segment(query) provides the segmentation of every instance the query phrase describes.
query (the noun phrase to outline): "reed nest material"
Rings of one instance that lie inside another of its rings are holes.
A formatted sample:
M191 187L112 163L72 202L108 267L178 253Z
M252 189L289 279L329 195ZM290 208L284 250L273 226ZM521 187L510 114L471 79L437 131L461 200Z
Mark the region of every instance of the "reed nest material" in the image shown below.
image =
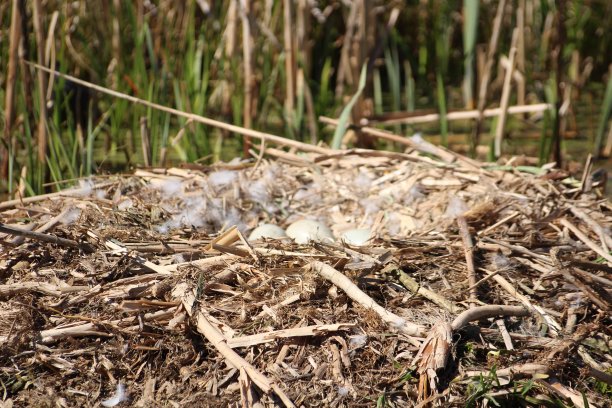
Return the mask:
M94 178L69 191L0 204L0 379L4 400L16 406L269 406L479 406L493 398L501 403L546 404L553 401L570 406L608 406L612 339L610 330L612 206L584 176L580 182L554 169L487 165L435 148L426 154L359 150L299 153L269 148L255 162L239 161L207 167L136 170L132 176ZM369 229L372 238L364 246L351 246L341 240L298 245L287 239L250 242L247 234L261 222L285 227L302 217L325 223L337 238L351 228Z

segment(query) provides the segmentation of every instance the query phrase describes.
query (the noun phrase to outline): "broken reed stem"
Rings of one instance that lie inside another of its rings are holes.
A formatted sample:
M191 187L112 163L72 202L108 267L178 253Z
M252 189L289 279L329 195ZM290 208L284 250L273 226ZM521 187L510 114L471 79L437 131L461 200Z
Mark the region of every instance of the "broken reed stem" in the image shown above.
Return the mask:
M46 132L47 124L47 110L45 98L46 82L46 78L43 72L38 69L37 73L38 89L38 101L39 111L37 135L38 153L39 166L46 162L47 146L47 136ZM33 22L36 41L37 63L44 65L44 40L42 16L43 12L42 9L41 0L33 0ZM40 180L41 184L44 181Z
M303 76L304 76L303 70L300 70L302 77L302 81L304 84L304 98L307 116L307 121L308 127L310 134L310 143L314 145L318 142L318 130L314 102L311 90L309 85Z
M511 83L515 67L517 50L518 33L518 29L515 28L513 32L510 52L509 53L509 66L506 70L500 103L500 114L498 118L494 144L494 154L497 159L501 154L501 145L507 116L507 112L511 88Z
M336 323L334 324L323 324L277 330L250 335L235 337L226 340L230 348L249 347L255 345L271 342L281 338L304 337L319 336L343 330L347 330L355 327L357 323Z
M9 160L10 150L13 143L11 134L15 112L15 96L19 45L21 34L21 19L19 2L23 0L13 0L12 4L11 21L9 37L9 57L7 70L5 96L4 115L3 143L0 143L0 179L7 180L9 173Z
M224 264L233 259L238 258L237 256L229 254L225 254L223 255L210 257L197 260L173 264L165 266L164 270L168 272L173 272L177 271L179 267L188 266L192 266L196 267L207 266L219 265Z
M586 224L599 236L605 251L609 251L612 247L612 237L610 237L603 227L599 224L584 211L572 205L568 207L572 213Z
M106 327L116 329L130 329L129 324L138 323L134 328L139 328L141 322L156 321L173 318L177 310L177 306L172 308L160 310L155 312L109 321L97 319L87 319L91 322L65 327L58 327L46 330L40 331L39 335L40 343L47 344L52 343L60 339L72 337L98 336L101 337L112 337L113 335L105 331L98 331L97 329Z
M420 114L413 112L407 112L404 117L372 121L374 125L387 126L402 124L415 124L439 122L441 114L435 113L430 113ZM537 113L547 111L554 107L547 103L539 103L537 104L517 105L511 106L507 108L507 114L516 115L521 115L527 113ZM463 110L461 111L452 111L445 114L448 121L460 120L477 119L481 113L477 110ZM501 108L493 108L482 110L482 118L498 117L501 113ZM360 125L366 126L371 122L364 118L360 120ZM320 116L320 120L325 123L328 123L328 118Z
M440 322L432 327L427 337L421 346L412 364L418 363L417 371L419 374L418 394L420 399L427 398L430 390L436 390L438 383L437 371L445 368L450 354L453 332L461 329L471 321L500 316L525 316L529 315L529 311L522 307L518 306L494 305L488 305L486 306L474 307L463 312L450 325L446 322Z
M493 23L493 28L491 37L489 42L484 70L479 86L478 93L478 101L477 108L478 114L472 135L471 145L473 150L479 144L480 138L480 133L482 126L483 117L482 113L486 104L487 93L494 61L494 56L496 52L500 33L501 25L506 4L506 0L500 0Z
M0 298L8 298L21 293L30 292L37 292L45 295L57 297L61 296L67 293L71 293L85 291L90 288L87 286L60 286L42 282L23 282L21 283L15 283L3 285L0 285Z
M612 265L612 255L604 251L596 244L589 238L579 229L569 221L565 218L560 220L560 224L564 226L570 230L586 245L604 259Z
M499 272L500 271L490 272L484 269L487 273L490 273L488 275L481 279L473 285L467 288L469 289L466 290L469 294L473 288L477 288L479 286L483 283L487 281L499 273Z
M477 235L480 236L486 236L486 235L500 226L513 219L517 216L521 214L519 213L521 212L515 211L510 214L499 221L483 230L479 231L478 231Z
M602 153L602 157L609 158L612 154L612 126L610 126L608 132L606 144L604 148Z
M518 365L502 369L498 369L495 373L497 377L510 377L515 378L523 376L532 376L536 374L546 374L550 372L550 367L544 364L530 363ZM467 371L460 377L478 377L482 376L485 377L491 374L490 370L483 371Z
M541 318L543 322L549 329L552 337L557 337L561 330L561 326L541 307L532 303L528 298L520 293L516 288L516 287L503 277L499 275L495 275L491 278L497 282L500 287L534 313L537 313Z
M517 83L517 101L519 104L523 104L525 100L526 94L525 82L523 74L525 71L525 12L526 0L519 0L516 15L516 23L518 31L517 51L516 60L517 71L514 73L519 73L520 81L515 74L514 78Z
M418 282L395 266L394 269L398 271L399 277L399 281L408 289L414 293L422 296L453 314L459 313L462 309L457 304L432 291L421 286Z
M342 96L345 83L353 84L353 80L350 63L350 48L353 40L352 39L354 34L359 6L360 2L355 1L350 3L350 9L345 23L346 29L340 54L340 60L337 69L337 77L335 93L336 99L339 100Z
M513 350L515 349L511 338L505 324L503 319L496 319L495 322L499 329L501 335L507 350Z
M455 318L451 325L453 331L459 330L464 327L470 322L472 321L496 317L507 316L530 316L530 311L522 306L494 305L482 306L474 307L463 312Z
M517 105L521 106L525 104L526 80L524 75L515 67L512 78L516 85L517 89ZM508 69L509 65L509 59L503 55L500 59L500 65L504 70ZM520 116L523 117L522 113Z
M274 391L287 407L295 407L290 398L274 383L252 365L239 355L227 344L227 340L223 334L212 324L208 320L202 312L197 313L197 329L217 350L231 365L238 369L244 369L250 378L263 392L268 393Z
M286 88L285 107L285 113L289 127L290 128L294 128L295 111L294 107L295 99L294 68L293 38L292 33L293 28L292 21L292 1L288 0L283 0L283 31L284 47Z
M114 184L114 182L107 182L89 186L67 190L35 196L22 198L0 202L0 210L7 209L18 205L25 204L29 204L37 202L64 196L64 197L68 197L72 195L80 195L89 191L94 191L97 189L103 188Z
M360 131L376 137L410 147L422 152L435 155L439 157L444 161L448 163L454 162L458 155L443 149L443 148L427 143L417 143L410 138L392 133L388 131L378 129L369 127L361 127ZM339 120L323 116L320 116L319 119L321 122L335 127L338 126Z
M68 239L58 237L53 235L36 232L23 229L15 227L11 227L4 224L0 222L0 232L16 236L20 236L38 241L45 242L71 248L87 250L87 245L82 245L75 241Z
M593 159L592 154L589 153L586 159L580 184L580 193L590 192L592 185L591 174L593 163Z
M252 55L253 41L251 34L249 19L251 9L250 4L251 0L240 0L240 15L242 28L243 44L244 87L243 126L248 129L252 128L253 100L253 94L254 78L252 73L253 69ZM244 141L243 151L246 157L250 147L250 138L246 137Z
M456 220L459 227L460 233L463 243L467 269L467 275L469 288L469 297L470 305L474 308L477 297L476 273L474 261L474 246L467 222L463 215L459 215Z
M403 318L387 310L378 304L370 297L362 291L346 276L332 267L318 261L314 261L309 264L312 270L341 289L353 300L359 303L364 307L373 311L379 315L381 319L397 330L406 335L411 336L424 337L425 331L425 327L407 321Z
M51 16L46 40L45 47L44 66L56 66L55 32L55 28L56 28L59 17L59 11L55 10ZM54 90L54 78L53 76L48 79L47 84L46 95L45 100L51 100L53 96Z
M140 118L140 128L141 142L142 148L143 162L145 167L152 167L152 154L150 141L149 132L147 121L147 117L144 116Z
M118 253L125 254L135 262L152 271L162 275L172 275L172 272L163 266L157 265L147 260L133 251L130 252L125 246L119 244L109 240L102 240L97 234L92 231L88 230L87 235L96 240L101 242L109 249Z
M218 128L245 136L261 139L281 145L295 148L302 151L323 154L328 154L331 150L327 148L312 145L289 139L263 132L249 129L219 121L191 113L185 112L159 104L145 100L84 81L72 76L61 73L32 62L26 63L36 68L96 91L148 107L188 119L200 123Z

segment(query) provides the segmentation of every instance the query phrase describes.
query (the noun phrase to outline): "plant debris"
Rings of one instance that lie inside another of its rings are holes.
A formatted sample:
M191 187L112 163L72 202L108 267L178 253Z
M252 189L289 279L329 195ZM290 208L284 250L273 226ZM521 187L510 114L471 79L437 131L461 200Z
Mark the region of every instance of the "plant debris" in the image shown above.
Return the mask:
M356 150L295 153L266 147L256 162L238 160L217 166L138 170L128 177L97 177L63 192L0 203L0 346L0 378L3 406L224 406L483 406L489 403L610 407L611 373L612 207L593 183L569 178L548 177L556 171L551 165L533 169L510 162L499 165L480 163L430 145L426 154ZM261 223L285 228L302 218L328 226L335 238L298 244L287 237L245 239ZM359 241L341 239L347 231L358 231Z

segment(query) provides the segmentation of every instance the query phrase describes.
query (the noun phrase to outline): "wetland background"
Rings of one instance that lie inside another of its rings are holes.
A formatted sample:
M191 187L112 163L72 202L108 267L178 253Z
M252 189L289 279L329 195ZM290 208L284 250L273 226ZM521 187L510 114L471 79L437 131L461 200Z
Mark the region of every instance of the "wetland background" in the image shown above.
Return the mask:
M252 153L259 143L214 127L203 125L124 100L105 95L35 69L28 60L110 89L190 113L310 143L397 149L405 147L371 136L351 124L365 124L404 136L419 134L426 140L484 160L524 155L523 163L538 164L554 161L574 173L589 153L601 159L595 167L610 168L612 91L609 28L612 18L612 2L598 1L378 1L374 0L336 1L295 0L97 1L10 0L0 3L0 118L4 127L0 152L0 193L28 195L53 191L92 173L124 172L135 166L164 166L185 162L206 164ZM452 115L501 107L502 114L484 118L479 115L457 120ZM547 108L519 114L504 114L516 107L546 104ZM339 127L350 131L340 132L319 117L341 118ZM439 114L426 121L423 116Z

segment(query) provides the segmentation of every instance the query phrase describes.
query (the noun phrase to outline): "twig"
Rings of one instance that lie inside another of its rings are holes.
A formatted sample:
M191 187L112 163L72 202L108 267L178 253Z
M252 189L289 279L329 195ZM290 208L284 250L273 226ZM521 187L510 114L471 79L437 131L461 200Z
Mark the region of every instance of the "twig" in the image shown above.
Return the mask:
M110 321L100 321L65 327L59 327L47 330L40 331L40 342L45 344L52 343L62 338L92 336L101 336L112 337L112 333L102 332L96 329L106 326L113 327L125 326L126 324L133 323L137 317L129 317L129 318ZM160 320L172 317L176 311L176 307L162 310L147 314L141 316L142 321ZM0 343L2 342L0 336Z
M438 122L441 116L437 113L418 113L406 113L404 117L393 119L388 119L381 121L368 121L366 118L361 120L360 125L365 126L372 124L387 126L402 124L414 124ZM552 109L552 105L545 103L538 104L518 105L507 107L507 114L512 115L522 115L526 113L537 113L546 111ZM450 111L445 118L450 121L457 120L478 119L478 110L463 110L461 111ZM484 118L495 117L499 116L502 112L501 108L491 108L483 110L482 114ZM330 124L327 117L319 117L323 123ZM375 129L373 128L361 128L364 129Z
M477 320L501 316L529 316L531 312L522 306L494 305L482 306L474 307L463 312L458 316L454 320L451 324L451 327L453 331L459 330L472 321Z
M42 282L25 282L21 283L15 283L3 285L0 285L0 298L5 298L13 296L20 293L29 292L38 292L46 295L59 297L66 293L79 292L88 290L89 286L59 286Z
M377 303L370 297L362 291L347 277L332 267L318 261L314 261L310 263L311 269L341 289L352 299L366 308L375 311L381 318L381 319L402 333L411 336L424 337L425 327L407 321L403 318L388 311ZM415 341L413 343L421 344Z
M475 248L471 237L466 219L464 215L459 215L456 219L460 232L464 247L464 253L466 261L468 282L470 288L469 293L469 297L470 303L473 307L477 298L476 283L476 273L474 261L474 256L473 252Z
M157 265L147 260L134 252L130 252L125 246L118 244L109 240L103 240L96 234L92 231L88 229L87 235L99 241L103 241L103 243L107 248L120 254L125 254L134 261L152 271L162 275L172 275L172 271L170 271L165 267Z
M319 163L334 159L341 159L353 155L361 157L383 157L396 160L409 161L420 163L424 163L438 167L445 168L453 165L450 165L435 161L428 157L419 156L396 152L381 151L359 148L354 148L319 156L314 159L314 163ZM372 134L375 136L379 136L384 139L386 139L390 135L395 142L395 137L401 138L405 141L409 139L394 135L388 132L377 130L377 134ZM382 134L386 135L384 137L380 136ZM412 144L403 143L411 146Z
M263 374L239 355L229 346L225 337L214 325L210 323L203 313L198 312L196 317L197 321L197 329L217 350L232 366L238 369L244 369L250 378L263 392L268 393L274 391L287 407L295 407L292 401L278 385L271 381Z
M506 0L501 0L498 4L496 15L493 21L493 26L492 33L487 50L486 61L482 76L478 89L478 97L477 110L478 114L476 118L476 122L473 130L473 134L471 143L474 148L479 144L480 138L480 133L482 125L484 108L486 104L486 100L489 83L491 75L491 71L494 63L494 57L496 52L501 29L501 26L506 5Z
M223 255L210 257L197 260L168 265L163 267L164 273L177 271L179 267L188 266L192 266L197 267L217 265L225 264L229 261L238 258L237 256L230 254L225 254Z
M496 323L502 336L505 345L507 350L514 350L514 348L511 337L510 336L503 320L501 319L496 319L495 323Z
M346 330L355 327L355 323L335 323L337 324L316 325L278 330L251 335L227 339L227 343L231 348L248 347L259 344L268 343L280 338L303 337L315 336L337 331L342 330Z
M538 254L523 247L522 246L509 244L505 242L487 237L483 237L482 241L493 243L500 246L510 249L515 252L526 255L550 265L551 263L550 259L546 255Z
M589 375L593 377L599 381L605 382L607 384L612 386L612 375L604 371L604 367L599 364L589 355L584 346L580 345L577 349L577 352L589 368Z
M474 288L479 286L483 283L487 281L500 272L498 271L492 272L488 271L483 268L481 269L485 270L488 274L488 275L481 279L472 286L468 287L469 288L465 291L468 292L469 292Z
M385 267L384 270L396 270L399 276L399 281L408 289L414 293L422 296L453 314L459 313L462 309L462 308L453 302L448 300L442 296L422 286L415 280L407 274L399 269L396 264Z
M360 131L373 136L400 144L405 145L420 151L423 151L423 147L409 138L394 134L390 132L374 128L366 127L360 127ZM437 146L428 144L425 153L433 154L439 157L445 162L450 163L455 160L455 155ZM335 127L339 124L339 120L323 116L319 116L319 120L324 123Z
M1 232L16 236L22 236L26 238L72 248L81 249L87 252L92 252L90 245L81 244L73 240L62 238L49 234L41 233L27 230L15 227L10 227L0 222L0 232Z
M199 115L182 111L159 104L151 102L129 95L105 88L69 75L63 74L31 62L26 63L46 72L53 74L77 84L81 85L99 92L107 94L112 96L178 116L186 118L196 122L215 127L246 136L258 139L263 139L277 144L296 148L303 151L326 154L330 149L312 145L262 132L241 127L212 119Z
M564 218L560 220L561 225L565 226L569 229L585 244L591 249L599 255L605 259L612 265L612 256L608 253L604 251L590 239L568 220Z
M58 197L64 197L74 195L78 195L115 184L115 182L104 182L96 185L83 187L82 188L70 189L58 192L51 193L11 200L5 201L0 203L0 210L11 208L17 205L24 204L28 204Z
M568 207L574 215L579 218L593 230L600 238L604 247L604 250L608 250L612 249L612 237L606 233L605 229L594 220L584 211L572 205Z
M569 388L561 383L557 379L553 377L547 381L541 378L536 379L537 383L542 385L550 391L551 391L563 398L567 399L571 401L575 407L580 408L594 407L598 406L592 402L587 396Z
M497 370L496 374L498 378L505 377L509 379L518 377L529 376L537 374L546 374L550 372L550 368L548 365L533 363L529 363L527 364L519 365ZM486 376L490 374L489 370L484 371L478 370L473 371L466 371L461 377L475 377Z
M534 304L526 297L520 293L518 291L513 285L500 275L496 275L492 277L503 289L516 299L520 301L524 306L541 316L545 324L550 328L552 335L556 337L560 333L561 329L560 325L545 311L540 307ZM489 274L490 272L484 271Z
M592 289L571 273L571 269L569 270L563 267L560 267L561 273L566 280L577 287L594 303L600 308L604 311L610 311L611 307L610 303L604 298L599 296L596 291Z
M574 271L581 275L583 279L586 279L590 281L594 281L609 287L612 287L612 280L606 278L601 276L596 275L592 273L578 268L574 268ZM570 262L573 264L580 264L581 266L585 266L584 265L578 262ZM598 265L601 266L606 266L604 265ZM599 264L594 264L597 265Z
M505 217L496 223L492 225L491 225L485 229L480 231L478 231L477 235L482 236L486 235L500 226L513 219L520 214L518 211L516 211Z
M500 114L498 118L494 144L494 154L497 159L501 154L501 146L506 120L511 87L511 82L515 67L517 48L518 34L518 30L516 27L513 32L510 52L509 55L509 67L506 72L506 77L505 75L500 104Z

